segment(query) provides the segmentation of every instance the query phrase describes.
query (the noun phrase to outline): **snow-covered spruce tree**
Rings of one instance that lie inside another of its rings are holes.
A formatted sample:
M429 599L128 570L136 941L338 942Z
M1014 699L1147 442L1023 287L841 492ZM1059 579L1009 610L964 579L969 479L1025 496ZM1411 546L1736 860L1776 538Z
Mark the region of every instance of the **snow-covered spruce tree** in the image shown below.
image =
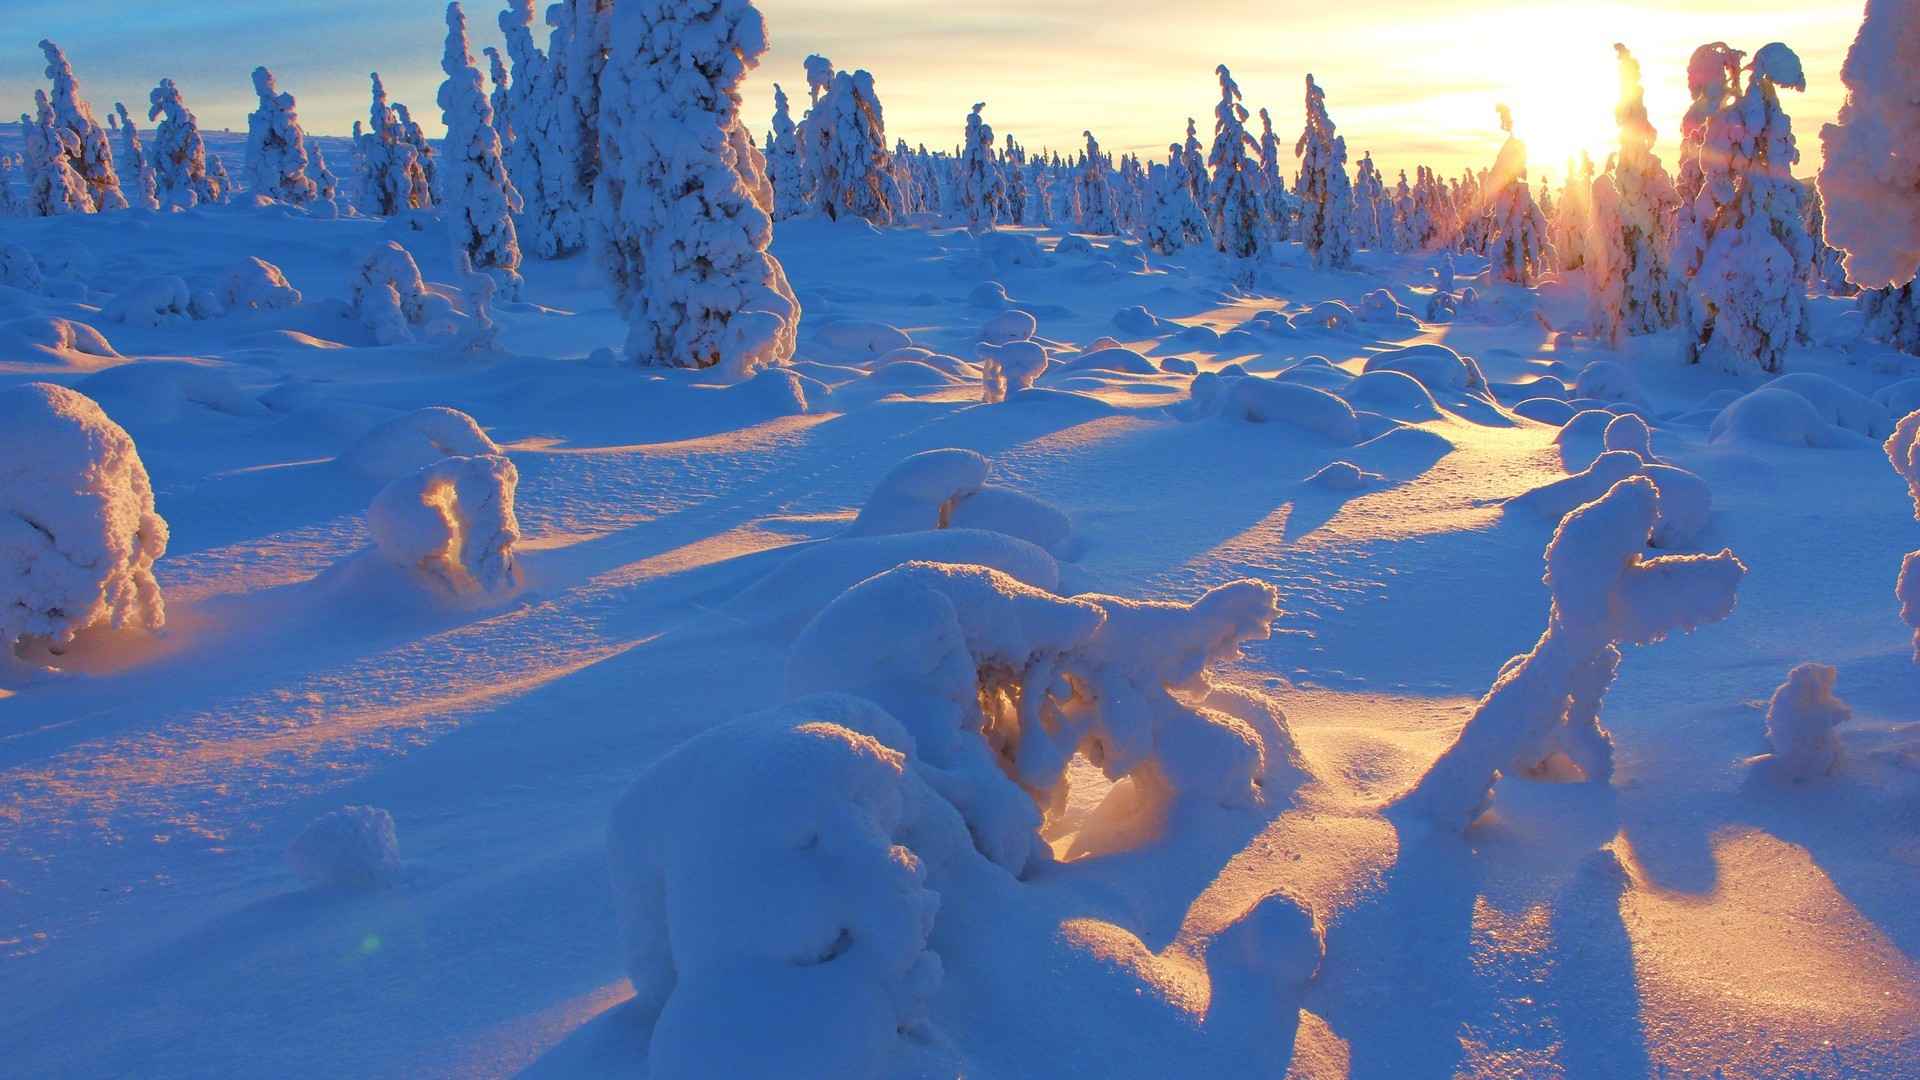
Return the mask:
M1606 782L1612 777L1612 742L1599 717L1605 694L1617 675L1623 643L1645 645L1729 616L1746 567L1731 552L1645 557L1648 542L1660 516L1656 483L1641 475L1619 481L1600 498L1580 506L1563 517L1545 551L1545 580L1552 598L1546 629L1529 653L1508 660L1452 745L1397 804L1446 828L1465 830L1488 808L1494 783L1503 775L1556 772L1570 766L1591 782Z
M1906 482L1916 518L1920 520L1920 410L1907 415L1898 422L1893 433L1885 442L1884 449L1894 470ZM1903 622L1914 630L1914 655L1916 662L1920 662L1920 550L1905 554L1897 580L1895 594L1900 604L1900 616Z
M557 87L560 107L558 161L569 201L577 208L586 225L587 241L591 245L592 219L599 212L593 205L601 163L603 142L600 135L602 81L607 60L615 0L559 0L548 8L548 22L555 28L548 49L549 57L564 65L564 76Z
M812 192L805 189L795 125L790 115L788 98L778 83L774 85L775 106L766 156L768 178L774 193L772 216L776 222L807 212ZM897 163L901 155L897 150L894 158Z
M87 184L71 166L75 137L54 123L51 106L44 91L35 89L36 114L32 119L22 113L27 181L26 215L39 217L96 212Z
M1489 246L1493 266L1503 280L1529 287L1553 266L1553 252L1549 242L1547 224L1534 199L1528 179L1525 144L1513 134L1511 112L1504 104L1499 109L1502 129L1508 134L1488 180L1488 199L1492 210L1494 227Z
M812 176L814 209L834 221L846 216L862 217L874 225L891 224L899 197L884 136L884 118L869 71L835 72L828 90L820 96L801 130L805 144L802 154Z
M312 178L316 186L316 198L323 201L332 201L338 198L339 192L338 177L329 169L324 152L320 146L316 145L310 150L310 162L312 170Z
M466 19L459 2L449 2L446 12L447 34L441 67L447 78L437 91L446 131L447 164L444 191L450 237L458 250L466 252L474 269L497 278L510 296L517 294L521 253L512 214L521 208L521 200L506 173L499 138L481 75L470 52Z
M989 229L1007 219L1005 182L999 162L992 128L984 122L982 115L985 102L974 104L966 120L965 140L959 163L960 214L971 230Z
M1542 209L1549 222L1549 239L1555 253L1555 267L1563 272L1589 267L1589 249L1599 242L1593 206L1595 178L1591 157L1583 151L1578 162L1570 156L1559 197L1550 208L1543 202ZM1597 261L1592 264L1597 269L1600 265Z
M1280 163L1280 144L1273 130L1269 110L1261 108L1258 113L1262 123L1262 133L1259 139L1260 155L1259 169L1261 213L1267 236L1273 244L1286 244L1291 238L1294 207Z
M1241 103L1241 93L1225 64L1216 67L1222 97L1215 108L1215 132L1208 165L1211 175L1206 210L1216 249L1234 259L1248 259L1258 254L1263 229L1259 193L1258 145L1244 127L1250 113Z
M1356 247L1372 250L1380 247L1383 234L1380 208L1385 199L1384 182L1368 151L1364 155L1356 170L1353 210L1353 234Z
M217 203L230 202L235 191L235 185L220 154L215 153L208 156L208 176L213 186L218 192Z
M225 201L226 193L216 177L209 175L205 147L193 113L186 106L177 87L171 79L163 78L150 95L149 121L159 119L155 132L153 156L158 199L162 207L188 209L203 203L216 204Z
M1835 123L1821 128L1824 158L1818 181L1829 241L1842 252L1847 281L1869 290L1908 285L1920 263L1920 109L1914 106L1920 99L1920 3L1915 0L1868 0L1865 16L1840 73L1848 94Z
M1682 119L1676 190L1680 200L1671 237L1670 267L1685 281L1692 281L1702 263L1713 224L1722 206L1731 201L1735 186L1730 172L1732 132L1728 109L1737 96L1742 53L1719 41L1697 47L1689 60L1688 83L1691 102Z
M1211 243L1211 231L1203 213L1194 203L1186 176L1180 144L1170 144L1168 165L1153 165L1148 178L1149 200L1143 238L1149 249L1160 254L1170 254L1191 245L1207 245Z
M365 213L380 216L391 216L411 209L429 207L431 203L428 179L420 163L416 148L406 137L404 129L388 99L383 82L377 72L371 74L371 103L368 129L356 139L363 165L358 204Z
M1301 162L1299 192L1303 202L1303 243L1316 267L1340 269L1349 266L1353 251L1351 186L1345 170L1345 146L1327 112L1324 92L1309 73L1305 79L1305 128L1294 149Z
M1098 142L1090 131L1082 131L1087 145L1083 161L1074 178L1074 196L1077 207L1077 226L1080 231L1093 234L1110 235L1117 231L1115 201L1109 180L1110 160L1101 150Z
M1590 282L1594 300L1592 316L1597 335L1617 345L1623 336L1653 333L1677 323L1680 312L1679 286L1670 273L1663 223L1678 209L1679 195L1652 149L1657 138L1645 108L1639 63L1624 45L1615 44L1620 76L1620 99L1615 111L1621 145L1611 171L1593 182Z
M42 39L38 44L46 60L45 75L54 84L50 98L54 125L76 136L73 141L61 140L70 156L70 165L87 185L94 206L101 211L129 208L116 172L112 147L106 131L96 120L89 104L81 97L73 69L59 48L52 41Z
M1726 113L1727 178L1733 185L1732 195L1705 224L1706 245L1689 294L1688 362L1709 362L1725 370L1777 372L1783 367L1786 348L1807 338L1807 314L1803 275L1797 271L1811 261L1812 245L1804 230L1800 187L1789 172L1799 158L1788 117L1779 103L1778 89L1804 90L1805 82L1799 58L1783 44L1773 42L1755 53L1747 92Z
M1002 157L1003 172L1005 177L1005 200L1007 219L1013 226L1029 225L1028 204L1030 193L1027 185L1025 151L1014 140L1010 133L1005 137L1006 145Z
M1197 126L1194 118L1188 117L1182 154L1183 160L1195 202L1204 208L1207 204L1210 185L1202 143L1197 136Z
M431 208L441 200L443 188L437 152L424 134L424 128L413 119L409 107L396 101L391 107L398 124L401 139L412 147L424 184L416 187L415 194L416 204L421 208Z
M509 103L511 88L511 75L498 49L488 45L482 50L489 63L489 76L491 87L488 98L493 118L493 125L501 144L503 160L510 154L510 149L516 137L512 124Z
M551 26L549 50L542 52L533 39L534 0L510 0L498 20L513 65L507 99L515 141L504 150L508 173L525 206L518 224L522 245L540 257L555 258L579 250L585 246L586 226L582 203L573 189L566 147L572 132L572 103L565 90L566 57L569 50L565 8L557 4L548 10L547 21Z
M129 170L135 179L134 194L128 198L133 209L158 210L156 174L146 154L135 123L123 103L116 102L115 113L110 122L116 117L118 129L122 139L122 160L118 163L121 168Z
M304 205L317 198L317 186L306 172L309 162L304 133L295 111L295 98L290 94L277 91L273 74L264 66L253 69L252 82L260 104L248 117L249 134L246 152L246 168L252 192L295 205Z
M780 264L769 252L772 196L760 154L740 119L740 84L768 48L764 20L749 0L628 0L612 11L598 117L603 164L594 199L594 243L618 307L630 323L625 355L636 364L718 368L734 379L791 359L800 310Z

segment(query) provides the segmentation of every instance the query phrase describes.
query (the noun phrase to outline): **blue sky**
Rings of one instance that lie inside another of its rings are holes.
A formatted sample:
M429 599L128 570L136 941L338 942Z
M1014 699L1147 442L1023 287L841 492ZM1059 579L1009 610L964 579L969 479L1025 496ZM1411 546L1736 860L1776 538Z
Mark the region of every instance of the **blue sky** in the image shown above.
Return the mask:
M1534 152L1534 170L1557 175L1566 152L1611 141L1612 41L1625 40L1643 60L1653 120L1668 144L1685 101L1682 64L1694 45L1719 38L1750 51L1778 39L1800 51L1812 86L1789 102L1809 171L1817 165L1819 123L1832 117L1842 97L1837 74L1863 5L1789 0L1699 0L1678 13L1655 3L1502 2L1477 5L1409 0L1333 5L1232 0L979 0L935 9L927 0L762 0L775 45L748 87L747 120L763 131L774 80L802 98L801 59L811 51L874 73L892 137L951 147L973 101L986 100L988 122L1032 147L1072 148L1089 126L1108 148L1159 153L1196 116L1206 138L1217 93L1213 65L1228 63L1253 108L1271 107L1276 128L1289 143L1300 128L1303 72L1314 71L1354 155L1369 148L1389 171L1424 161L1451 171L1490 163L1499 141L1494 104L1509 101ZM444 7L434 0L294 0L240 3L11 0L7 23L19 32L0 63L0 94L9 115L29 106L41 72L35 41L49 35L69 53L86 93L102 116L119 99L141 116L148 89L162 76L174 78L205 126L242 128L253 102L247 73L264 62L293 94L310 131L341 134L365 111L367 72L379 70L393 94L434 130ZM498 43L494 2L468 4L476 47Z

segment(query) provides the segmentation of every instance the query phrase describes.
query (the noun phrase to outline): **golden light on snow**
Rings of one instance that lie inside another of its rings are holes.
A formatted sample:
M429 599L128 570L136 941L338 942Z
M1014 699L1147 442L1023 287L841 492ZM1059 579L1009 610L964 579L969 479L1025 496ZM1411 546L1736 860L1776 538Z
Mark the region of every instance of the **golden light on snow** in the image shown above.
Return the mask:
M1662 889L1638 866L1624 837L1615 843L1635 883L1621 896L1620 914L1632 947L1643 1024L1655 1065L1689 1075L1703 1075L1720 1065L1744 1075L1786 1075L1812 1061L1831 1068L1833 1045L1894 1047L1920 1029L1920 966L1849 900L1809 850L1753 829L1729 829L1711 838L1716 885L1703 895Z

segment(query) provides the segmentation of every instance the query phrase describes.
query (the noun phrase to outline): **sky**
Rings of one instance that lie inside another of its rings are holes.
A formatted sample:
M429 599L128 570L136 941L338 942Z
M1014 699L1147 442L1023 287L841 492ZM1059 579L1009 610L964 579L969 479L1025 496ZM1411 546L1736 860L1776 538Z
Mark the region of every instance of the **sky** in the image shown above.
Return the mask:
M1694 0L1681 11L1655 3L1462 3L1457 0L1358 0L1346 4L1289 0L979 0L950 5L921 0L760 0L774 44L745 89L745 116L752 130L764 133L775 81L804 104L803 58L811 52L873 73L891 139L951 149L974 102L985 101L987 122L1030 148L1077 149L1090 128L1106 150L1162 157L1192 116L1210 141L1219 63L1229 65L1250 109L1270 108L1276 132L1290 145L1303 124L1304 73L1314 73L1353 158L1369 150L1387 173L1425 163L1449 173L1490 165L1501 141L1495 105L1507 102L1530 149L1534 175L1560 176L1567 155L1585 147L1600 159L1612 144L1616 79L1612 42L1624 41L1643 62L1648 106L1670 166L1678 117L1685 109L1684 61L1696 45L1720 39L1749 52L1778 39L1800 53L1810 88L1785 97L1804 156L1798 173L1818 169L1818 125L1832 119L1844 96L1838 73L1863 11L1861 0ZM87 96L103 118L117 99L136 109L160 77L174 77L204 127L242 129L254 103L248 74L257 63L274 69L281 89L295 93L308 131L343 135L366 112L368 71L380 71L391 93L435 134L445 7L434 0L174 0L161 4L123 0L8 0L8 25L21 31L0 60L0 99L9 115L29 107L43 67L34 41L48 35L65 49ZM475 50L498 41L495 1L469 4Z

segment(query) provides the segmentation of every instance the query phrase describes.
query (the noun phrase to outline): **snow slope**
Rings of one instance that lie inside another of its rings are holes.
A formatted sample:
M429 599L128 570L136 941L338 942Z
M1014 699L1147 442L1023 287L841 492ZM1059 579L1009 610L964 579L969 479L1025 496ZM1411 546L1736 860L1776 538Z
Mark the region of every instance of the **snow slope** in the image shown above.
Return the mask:
M167 602L164 633L98 632L0 671L0 1040L18 1076L645 1076L650 1029L632 1005L606 850L609 822L628 785L693 735L784 703L787 656L803 625L845 587L906 558L1002 559L1037 576L1056 559L1059 592L1193 603L1212 587L1251 577L1278 590L1274 631L1211 671L1212 692L1278 704L1303 770L1248 802L1148 799L1078 758L1043 861L1022 878L964 857L929 872L939 911L924 942L944 973L898 1076L1743 1076L1920 1075L1919 676L1892 587L1915 528L1903 485L1872 438L1819 415L1819 448L1711 430L1722 405L1760 382L1680 366L1678 338L1634 338L1618 353L1543 328L1585 317L1577 276L1530 291L1476 281L1498 320L1420 327L1327 316L1384 286L1406 310L1425 311L1430 269L1361 251L1351 272L1315 272L1293 245L1240 292L1208 251L1128 263L1071 253L1005 266L965 231L787 220L774 243L804 310L795 365L731 386L605 360L627 331L587 261L529 261L519 300L496 299L497 352L431 334L383 347L347 307L354 270L387 240L407 246L450 320L472 315L440 227L235 205L177 213L7 222L69 287L52 295L0 288L0 386L47 380L87 393L135 439L172 537L155 571ZM1508 658L1529 649L1549 612L1541 558L1556 522L1503 504L1590 466L1603 439L1521 417L1512 405L1577 386L1642 401L1655 458L1704 480L1713 510L1687 551L1733 550L1748 568L1731 618L1628 654L1601 714L1615 746L1611 785L1508 777L1464 836L1386 811L1451 741ZM450 597L370 552L368 433L427 406L468 413L515 470L516 588ZM1072 526L1050 553L975 530L848 536L881 479L908 455L944 447L990 458L992 483L1052 504ZM1768 700L1790 667L1829 663L1851 712L1834 772L1796 784L1764 769ZM208 288L254 255L282 269L301 304L141 325L103 317L114 295L161 274ZM284 855L311 823L347 805L388 812L371 855L388 887L309 886ZM1865 394L1911 374L1914 360L1852 340L1840 301L1812 300L1818 341L1786 362ZM1050 362L1034 387L985 405L975 356L982 326L1012 305L1031 314ZM119 355L33 347L48 318L94 326ZM660 828L730 827L677 792L657 804L697 807ZM778 1016L778 997L751 997L742 1016ZM713 797L753 799L731 776Z

